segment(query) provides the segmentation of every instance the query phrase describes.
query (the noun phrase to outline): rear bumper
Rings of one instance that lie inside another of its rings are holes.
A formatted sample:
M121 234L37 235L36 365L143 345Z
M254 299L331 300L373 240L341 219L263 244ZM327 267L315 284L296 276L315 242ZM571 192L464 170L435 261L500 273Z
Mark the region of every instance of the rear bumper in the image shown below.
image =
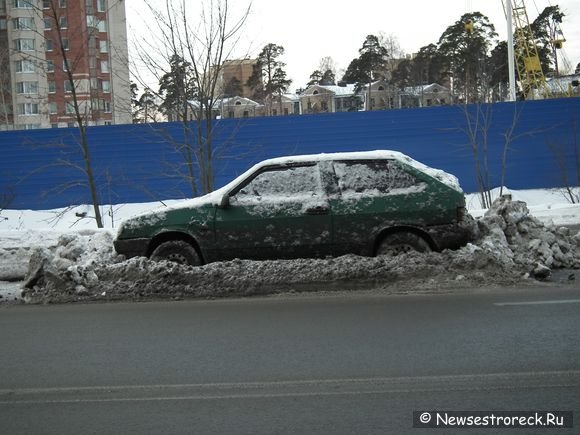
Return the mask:
M134 239L118 239L114 241L114 245L116 252L123 255L127 258L130 258L138 256L147 256L147 252L150 241L150 238L136 238Z
M474 240L476 235L477 224L470 215L461 222L454 224L436 226L428 227L427 230L432 239L435 243L438 251L441 251L445 249L457 249Z

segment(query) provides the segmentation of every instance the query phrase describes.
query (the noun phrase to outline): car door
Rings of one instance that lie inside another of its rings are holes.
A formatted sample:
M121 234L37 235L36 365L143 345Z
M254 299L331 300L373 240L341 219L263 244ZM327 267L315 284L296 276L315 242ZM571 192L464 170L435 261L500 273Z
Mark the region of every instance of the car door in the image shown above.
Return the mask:
M310 257L324 255L329 251L332 239L331 228L331 221L327 196L322 188L319 166L315 163L296 164L267 167L260 170L241 185L232 190L229 196L229 206L216 209L215 221L215 246L225 258L254 258L258 259Z
M333 166L339 194L331 197L330 203L333 217L334 235L338 253L353 252L369 254L368 250L381 230L393 226L404 225L419 226L424 225L429 219L427 210L429 199L427 194L428 184L405 171L394 161L386 160L334 161Z

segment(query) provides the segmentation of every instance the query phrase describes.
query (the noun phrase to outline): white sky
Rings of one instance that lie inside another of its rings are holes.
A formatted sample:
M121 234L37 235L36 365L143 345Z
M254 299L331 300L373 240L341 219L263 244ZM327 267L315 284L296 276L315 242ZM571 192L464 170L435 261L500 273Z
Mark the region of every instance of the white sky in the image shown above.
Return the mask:
M294 0L290 2L275 0L253 0L251 16L244 30L244 41L240 46L240 53L256 56L264 45L271 43L282 45L285 49L284 61L288 75L293 81L291 90L304 86L312 73L318 66L322 57L329 56L333 58L339 71L346 69L351 60L358 56L358 50L368 34L392 34L397 38L403 51L409 54L430 43L436 43L447 27L455 23L464 13L477 11L487 16L495 26L500 39L506 39L506 28L502 0L407 0L399 2L384 0L363 0L342 5L335 0ZM572 69L580 62L580 0L525 0L530 22L547 6L558 4L566 16L562 25L562 29L567 40L562 51L567 58ZM142 25L139 10L143 11L143 2L136 0L129 0L127 4L129 35L139 38L146 37L149 30ZM249 4L244 0L231 0L236 7ZM187 3L193 8L197 0Z

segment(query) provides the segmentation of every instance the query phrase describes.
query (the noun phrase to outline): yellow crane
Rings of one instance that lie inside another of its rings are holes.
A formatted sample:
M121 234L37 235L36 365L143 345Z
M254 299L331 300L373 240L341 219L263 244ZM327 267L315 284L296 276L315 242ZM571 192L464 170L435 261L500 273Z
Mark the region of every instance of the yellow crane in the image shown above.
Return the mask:
M546 98L550 97L551 93L542 69L537 47L535 41L531 28L524 0L506 0L512 2L512 15L514 30L514 47L515 63L517 70L522 93L526 99Z

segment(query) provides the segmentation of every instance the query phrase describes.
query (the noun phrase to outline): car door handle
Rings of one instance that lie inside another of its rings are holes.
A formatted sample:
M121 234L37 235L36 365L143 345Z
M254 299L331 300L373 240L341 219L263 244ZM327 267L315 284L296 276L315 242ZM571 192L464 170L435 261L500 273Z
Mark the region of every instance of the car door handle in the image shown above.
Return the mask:
M313 207L306 209L306 214L311 215L325 215L329 213L329 208L324 206L315 206L317 207Z

